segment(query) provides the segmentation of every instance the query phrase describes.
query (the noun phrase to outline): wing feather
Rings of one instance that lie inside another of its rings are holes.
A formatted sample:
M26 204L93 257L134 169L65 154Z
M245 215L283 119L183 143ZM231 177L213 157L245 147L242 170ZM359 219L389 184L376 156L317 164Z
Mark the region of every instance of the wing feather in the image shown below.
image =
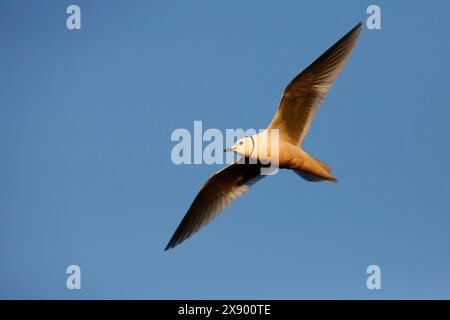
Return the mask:
M176 246L188 238L216 217L232 202L238 198L250 188L255 183L265 176L260 174L262 165L258 164L243 163L239 160L217 172L208 179L198 193L178 227L165 248L167 250Z
M296 145L300 144L308 131L315 113L332 84L335 80L345 64L357 40L361 30L361 23L359 23L310 65L305 69L290 82L286 88L277 111L268 128L271 129L279 129L279 138L290 142Z

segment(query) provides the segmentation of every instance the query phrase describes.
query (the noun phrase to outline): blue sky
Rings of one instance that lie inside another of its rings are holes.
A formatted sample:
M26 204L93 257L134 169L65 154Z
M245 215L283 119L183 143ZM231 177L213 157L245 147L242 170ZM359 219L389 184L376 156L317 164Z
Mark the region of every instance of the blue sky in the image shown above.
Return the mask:
M0 6L0 63L0 220L0 298L35 298L214 299L218 298L289 299L314 298L450 298L450 239L449 106L450 4L446 1L418 2L304 1L1 1ZM382 30L364 30L349 61L324 102L305 141L304 149L331 166L339 184L309 183L288 171L263 180L199 233L175 249L164 253L163 249L203 181L222 165L174 165L171 161L171 132L177 128L193 129L194 120L202 120L204 128L264 128L272 118L286 83L359 21L367 19L366 6L376 2L382 9ZM82 8L82 30L66 30L66 7L73 2ZM374 263L382 267L382 290L366 289L366 267ZM67 290L65 268L74 263L82 269L82 290Z

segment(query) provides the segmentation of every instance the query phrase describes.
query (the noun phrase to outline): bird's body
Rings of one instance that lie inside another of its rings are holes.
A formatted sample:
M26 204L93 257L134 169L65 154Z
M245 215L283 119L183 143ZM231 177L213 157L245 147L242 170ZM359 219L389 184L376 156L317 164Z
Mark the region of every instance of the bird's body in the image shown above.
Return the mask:
M273 139L269 130L265 130L248 138L249 144L245 147L245 141L243 150L236 150L243 158L253 160L253 162L269 163L273 164L275 162L277 167L281 169L289 169L293 170L300 175L314 177L315 181L325 180L336 183L336 179L331 175L331 171L327 165L311 156L300 147L294 144L288 139L283 139L283 136Z
M281 99L279 107L267 129L255 135L246 137L237 141L233 146L224 150L234 152L242 156L241 159L218 171L208 179L200 190L166 247L165 250L175 247L213 219L228 205L249 189L252 185L266 176L263 171L268 165L291 170L301 177L308 181L321 181L336 182L337 180L332 176L330 167L321 161L314 158L302 149L301 144L311 124L315 112L346 62L358 38L361 28L361 23L359 23L290 82L286 88Z

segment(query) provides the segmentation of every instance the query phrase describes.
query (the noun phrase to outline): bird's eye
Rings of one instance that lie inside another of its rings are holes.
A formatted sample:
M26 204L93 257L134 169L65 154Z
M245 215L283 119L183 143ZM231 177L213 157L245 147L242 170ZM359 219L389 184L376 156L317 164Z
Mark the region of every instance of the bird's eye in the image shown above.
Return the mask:
M243 141L241 141L240 140L239 145L242 145L243 143Z

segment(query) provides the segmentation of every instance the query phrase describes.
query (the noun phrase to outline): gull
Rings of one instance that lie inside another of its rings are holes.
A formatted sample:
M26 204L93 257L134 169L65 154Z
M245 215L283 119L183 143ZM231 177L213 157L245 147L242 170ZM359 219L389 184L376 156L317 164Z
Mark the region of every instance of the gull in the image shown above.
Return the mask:
M267 167L267 163L277 158L277 167L283 169L290 169L307 181L327 181L333 183L338 182L333 176L329 166L308 154L302 149L301 144L310 127L314 115L322 101L348 59L360 33L362 23L360 22L292 80L285 89L277 110L267 129L255 135L245 137L239 140L231 147L223 151L231 151L241 156L241 159L236 161L212 175L204 184L196 196L184 217L166 246L165 250L173 248L188 238L216 217L231 203L247 191L254 184L266 176L261 173L263 168ZM275 153L267 150L273 136L272 131L277 133L277 146Z

